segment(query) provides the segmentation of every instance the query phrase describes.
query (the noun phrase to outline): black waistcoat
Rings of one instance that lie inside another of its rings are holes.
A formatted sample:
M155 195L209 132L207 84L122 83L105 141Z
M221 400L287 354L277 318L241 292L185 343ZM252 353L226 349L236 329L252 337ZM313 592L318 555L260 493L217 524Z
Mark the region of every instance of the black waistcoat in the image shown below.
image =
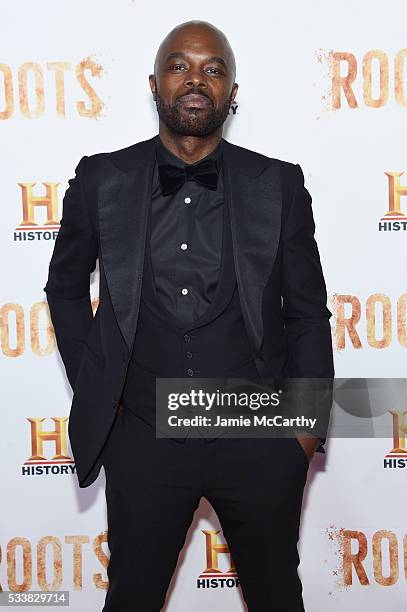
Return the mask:
M128 408L153 426L155 426L155 377L181 378L194 377L251 376L255 377L259 376L252 354L248 337L242 316L233 258L229 211L226 201L223 208L222 250L219 277L214 298L204 313L193 322L187 325L179 320L163 306L156 292L151 255L151 207L148 214L147 234L140 307L137 328L122 397L123 404Z

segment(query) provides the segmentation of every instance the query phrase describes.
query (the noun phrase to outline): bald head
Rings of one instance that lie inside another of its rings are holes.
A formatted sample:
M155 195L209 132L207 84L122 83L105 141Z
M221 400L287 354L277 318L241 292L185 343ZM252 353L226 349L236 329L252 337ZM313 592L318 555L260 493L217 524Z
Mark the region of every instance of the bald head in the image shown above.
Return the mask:
M236 71L234 54L225 35L217 28L208 22L200 21L188 21L177 26L165 37L158 49L154 65L154 74L149 75L150 86L160 119L160 136L166 129L173 135L201 138L219 138L223 124L227 118L231 105L235 98L238 86L234 81Z
M236 71L236 65L233 51L225 34L215 26L206 21L196 20L191 20L178 25L171 30L162 41L159 47L155 58L154 67L154 73L157 74L169 53L173 53L178 50L182 52L187 47L197 51L204 46L217 49L220 55L227 65L232 81L235 81Z

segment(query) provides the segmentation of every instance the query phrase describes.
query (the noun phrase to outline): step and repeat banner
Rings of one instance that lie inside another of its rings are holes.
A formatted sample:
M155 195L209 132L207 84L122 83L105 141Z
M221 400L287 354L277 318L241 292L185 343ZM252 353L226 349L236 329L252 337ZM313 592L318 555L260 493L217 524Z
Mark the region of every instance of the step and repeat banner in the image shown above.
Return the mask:
M329 296L336 377L403 379L407 362L407 290L405 264L407 229L407 69L406 4L402 1L374 2L366 0L227 3L209 1L196 5L182 0L175 5L132 0L40 2L1 2L0 39L1 231L0 248L1 431L0 582L1 591L69 590L71 610L85 612L102 610L107 584L108 548L103 469L93 486L79 490L67 430L72 394L57 347L43 288L62 213L62 198L81 156L119 149L158 133L158 121L148 82L158 45L172 27L191 18L209 21L226 33L236 55L239 92L225 127L224 138L236 144L301 165L312 197L317 239ZM406 470L407 396L393 403L391 394L382 396L381 415L393 425L389 437L328 439L325 455L317 452L311 464L304 496L299 548L306 612L359 612L362 608L377 612L407 611L407 571ZM167 612L246 609L220 523L204 498L192 524L167 596ZM98 267L90 280L94 309L98 302Z

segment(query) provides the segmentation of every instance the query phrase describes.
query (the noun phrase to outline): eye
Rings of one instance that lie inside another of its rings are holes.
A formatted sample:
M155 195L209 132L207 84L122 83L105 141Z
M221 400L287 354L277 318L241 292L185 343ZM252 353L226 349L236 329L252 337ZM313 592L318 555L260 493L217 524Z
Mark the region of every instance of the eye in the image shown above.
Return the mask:
M175 64L170 67L170 69L174 69L185 68L185 65L181 64Z
M210 70L212 74L223 74L223 72L217 68L213 67L209 67L208 70L209 72Z

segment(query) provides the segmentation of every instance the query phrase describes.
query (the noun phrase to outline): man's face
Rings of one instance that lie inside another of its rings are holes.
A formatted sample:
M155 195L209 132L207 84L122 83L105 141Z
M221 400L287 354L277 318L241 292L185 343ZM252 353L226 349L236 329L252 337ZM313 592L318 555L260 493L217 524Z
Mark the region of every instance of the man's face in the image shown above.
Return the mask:
M155 98L159 117L170 130L180 135L205 137L212 133L224 123L228 115L230 105L236 94L238 86L233 81L234 77L232 61L222 39L213 32L205 28L194 27L181 30L170 38L160 49L155 75L150 75L150 85Z

